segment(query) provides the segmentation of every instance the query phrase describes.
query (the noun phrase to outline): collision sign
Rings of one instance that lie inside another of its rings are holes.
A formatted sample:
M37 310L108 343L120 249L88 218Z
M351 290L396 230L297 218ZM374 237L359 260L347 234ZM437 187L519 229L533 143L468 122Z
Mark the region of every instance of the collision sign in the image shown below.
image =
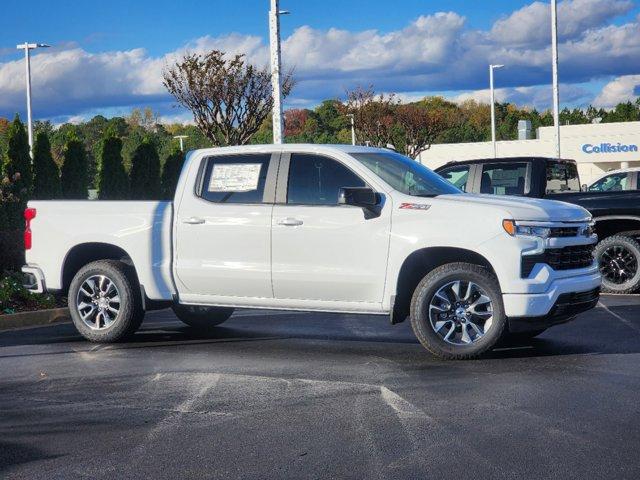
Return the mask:
M638 146L634 144L624 144L618 143L614 144L610 143L602 143L598 145L588 144L584 144L582 147L582 151L587 154L609 153L632 152L638 152Z

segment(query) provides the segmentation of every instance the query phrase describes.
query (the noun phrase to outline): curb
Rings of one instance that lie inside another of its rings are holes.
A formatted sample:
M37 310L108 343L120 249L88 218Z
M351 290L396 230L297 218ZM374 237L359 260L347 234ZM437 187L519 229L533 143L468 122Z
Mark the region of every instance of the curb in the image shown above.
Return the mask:
M21 312L13 314L6 314L0 315L0 330L33 326L42 326L51 324L67 322L71 320L68 308L51 309L27 312Z

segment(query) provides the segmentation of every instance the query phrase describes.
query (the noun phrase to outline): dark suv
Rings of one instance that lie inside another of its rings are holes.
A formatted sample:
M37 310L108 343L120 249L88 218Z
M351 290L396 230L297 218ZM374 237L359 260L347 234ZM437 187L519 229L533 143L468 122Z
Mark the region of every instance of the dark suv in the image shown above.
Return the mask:
M640 216L640 191L582 191L576 161L537 157L511 157L509 158L485 159L449 163L435 170L439 174L464 191L471 193L522 196L555 200L576 204L588 209L595 221L599 242L595 251L603 278L603 290L615 293L632 293L640 288Z

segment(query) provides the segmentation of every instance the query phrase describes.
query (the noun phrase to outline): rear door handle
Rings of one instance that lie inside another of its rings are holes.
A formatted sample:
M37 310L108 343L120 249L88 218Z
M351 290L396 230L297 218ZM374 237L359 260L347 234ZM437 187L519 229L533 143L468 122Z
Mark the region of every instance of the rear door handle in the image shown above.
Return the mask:
M205 221L203 218L195 217L191 217L186 219L184 219L182 223L196 225L205 223Z
M278 225L289 226L298 226L303 225L304 222L301 220L289 217L282 220L278 222Z

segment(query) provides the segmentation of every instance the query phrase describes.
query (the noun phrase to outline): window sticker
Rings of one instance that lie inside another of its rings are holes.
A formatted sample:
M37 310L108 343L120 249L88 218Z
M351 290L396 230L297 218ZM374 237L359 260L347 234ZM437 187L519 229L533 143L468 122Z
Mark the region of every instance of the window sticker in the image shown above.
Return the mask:
M246 192L256 190L258 186L262 164L246 164L214 164L208 187L208 192Z

